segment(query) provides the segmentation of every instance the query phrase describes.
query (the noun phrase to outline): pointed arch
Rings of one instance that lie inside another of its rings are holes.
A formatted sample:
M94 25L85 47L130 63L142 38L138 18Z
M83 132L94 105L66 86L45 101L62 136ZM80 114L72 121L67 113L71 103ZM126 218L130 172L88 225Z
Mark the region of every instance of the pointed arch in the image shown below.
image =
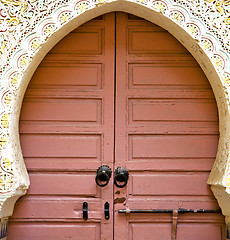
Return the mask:
M202 15L204 10L208 13L211 3L203 1L203 5L198 6L199 14L194 10L197 6L190 6L194 3L185 4L186 1L168 1L164 0L154 1L139 0L131 1L124 0L108 1L99 0L95 1L88 0L76 1L57 1L49 0L51 6L40 12L39 18L32 18L34 13L30 1L24 1L18 11L18 18L8 20L8 24L2 26L2 31L9 33L1 36L6 39L1 40L1 53L5 53L2 59L1 93L1 100L0 104L1 112L0 131L1 167L0 173L1 181L0 187L1 197L0 201L1 205L0 216L4 217L11 216L15 201L25 193L29 186L29 180L21 151L18 128L19 116L24 93L33 73L41 61L52 47L72 30L91 19L100 15L113 11L124 11L146 19L166 29L185 46L198 62L206 75L212 87L218 105L220 136L217 157L208 181L227 220L230 216L230 208L228 203L230 199L229 149L230 121L229 89L230 75L228 54L228 41L224 43L218 33L213 31ZM230 20L222 14L225 24L225 31L227 31ZM17 33L18 42L6 36ZM15 7L14 2L9 0L8 3ZM7 17L7 7L6 11L2 14ZM9 44L12 48L7 48L5 44ZM22 31L23 26L27 26L26 30ZM28 19L34 20L29 23ZM214 24L218 25L217 19ZM223 25L220 31L224 30ZM222 7L224 12L224 4Z

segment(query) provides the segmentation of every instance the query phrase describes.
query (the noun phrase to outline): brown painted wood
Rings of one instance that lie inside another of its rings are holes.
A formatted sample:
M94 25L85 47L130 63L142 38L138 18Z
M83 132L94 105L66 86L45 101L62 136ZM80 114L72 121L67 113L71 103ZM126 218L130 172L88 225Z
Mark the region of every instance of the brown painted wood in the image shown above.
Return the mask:
M217 152L218 136L218 118L215 100L205 75L192 57L184 47L166 31L144 20L131 17L123 13L118 13L116 25L116 57L117 61L116 90L115 155L115 167L124 165L130 172L130 178L127 186L123 189L115 188L115 221L114 226L115 240L124 239L166 240L171 239L172 227L172 214L118 214L118 209L176 209L180 208L197 209L218 209L218 205L210 189L206 182ZM177 229L177 240L192 239L200 240L205 239L224 239L224 220L222 214L179 214Z
M215 99L206 77L195 60L182 45L165 30L136 16L123 13L115 13L110 13L86 23L72 32L56 45L43 60L34 74L25 96L20 119L20 138L25 162L30 176L31 186L27 194L17 202L14 214L10 220L8 240L24 239L92 239L167 240L171 239L172 223L172 214L117 214L118 209L176 209L181 207L199 209L218 209L218 205L209 187L206 182L216 156L218 140L218 117ZM177 229L177 240L204 240L224 240L224 220L222 214L179 214ZM103 164L108 164L111 168L119 166L126 167L130 172L128 186L122 189L114 188L112 178L108 186L101 188L95 185L96 169ZM82 204L85 200L89 204L89 218L86 222L82 218ZM110 220L104 220L104 204L107 200L110 204ZM114 205L114 224L113 221L113 201Z
M114 34L114 13L104 16L100 19L93 20L76 29L55 46L44 59L34 74L25 96L20 119L20 134L23 153L26 165L30 175L31 185L26 196L21 198L17 203L9 225L9 231L8 240L21 239L26 240L47 239L113 239L113 217L108 221L104 219L104 201L112 203L113 193L112 182L103 190L95 184L95 174L98 167L104 164L113 167L114 126L113 122L114 106L114 61L115 57L114 46L115 39ZM88 221L83 220L82 205L84 201L88 202ZM111 204L111 212L114 206Z

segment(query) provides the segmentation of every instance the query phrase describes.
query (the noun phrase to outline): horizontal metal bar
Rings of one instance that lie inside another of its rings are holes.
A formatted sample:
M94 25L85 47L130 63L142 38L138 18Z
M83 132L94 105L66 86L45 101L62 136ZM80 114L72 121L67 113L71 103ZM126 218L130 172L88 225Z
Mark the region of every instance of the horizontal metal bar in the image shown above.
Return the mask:
M128 210L124 209L120 209L119 211L118 209L118 213L127 213L125 214L134 213L173 213L173 209L132 209ZM181 208L179 209L175 209L178 210L178 213L221 213L220 209L216 210L212 209L195 209L197 210L191 209L185 209Z

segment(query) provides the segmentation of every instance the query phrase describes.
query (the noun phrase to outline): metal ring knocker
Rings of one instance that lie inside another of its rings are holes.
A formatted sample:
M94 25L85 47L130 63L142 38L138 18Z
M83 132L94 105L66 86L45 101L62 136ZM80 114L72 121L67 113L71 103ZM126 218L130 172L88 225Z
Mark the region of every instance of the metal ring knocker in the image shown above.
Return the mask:
M112 172L108 165L103 165L101 166L97 169L97 174L95 180L97 185L101 187L105 187L108 184L111 177Z
M129 172L126 168L122 167L117 167L117 168L114 173L114 183L118 188L122 188L126 186L128 181L129 176Z

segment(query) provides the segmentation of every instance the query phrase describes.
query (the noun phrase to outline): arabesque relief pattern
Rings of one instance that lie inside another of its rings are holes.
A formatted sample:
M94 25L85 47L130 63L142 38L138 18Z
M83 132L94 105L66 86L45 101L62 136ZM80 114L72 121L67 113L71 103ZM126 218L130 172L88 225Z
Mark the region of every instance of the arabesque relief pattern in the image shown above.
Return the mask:
M9 157L7 146L8 146L10 137L10 118L13 112L12 104L15 100L16 95L23 78L23 75L35 55L52 34L59 30L62 26L86 11L102 5L114 0L111 0L0 0L0 76L1 80L0 99L0 161L1 165L0 170L0 205L4 202L7 197L11 195L20 184L14 164L14 160ZM230 50L230 0L223 1L209 0L132 0L136 3L147 7L154 11L159 12L179 25L185 30L194 38L209 57L216 68L222 81L226 91L228 91L230 80L229 52ZM115 0L113 1L126 1L124 0Z

